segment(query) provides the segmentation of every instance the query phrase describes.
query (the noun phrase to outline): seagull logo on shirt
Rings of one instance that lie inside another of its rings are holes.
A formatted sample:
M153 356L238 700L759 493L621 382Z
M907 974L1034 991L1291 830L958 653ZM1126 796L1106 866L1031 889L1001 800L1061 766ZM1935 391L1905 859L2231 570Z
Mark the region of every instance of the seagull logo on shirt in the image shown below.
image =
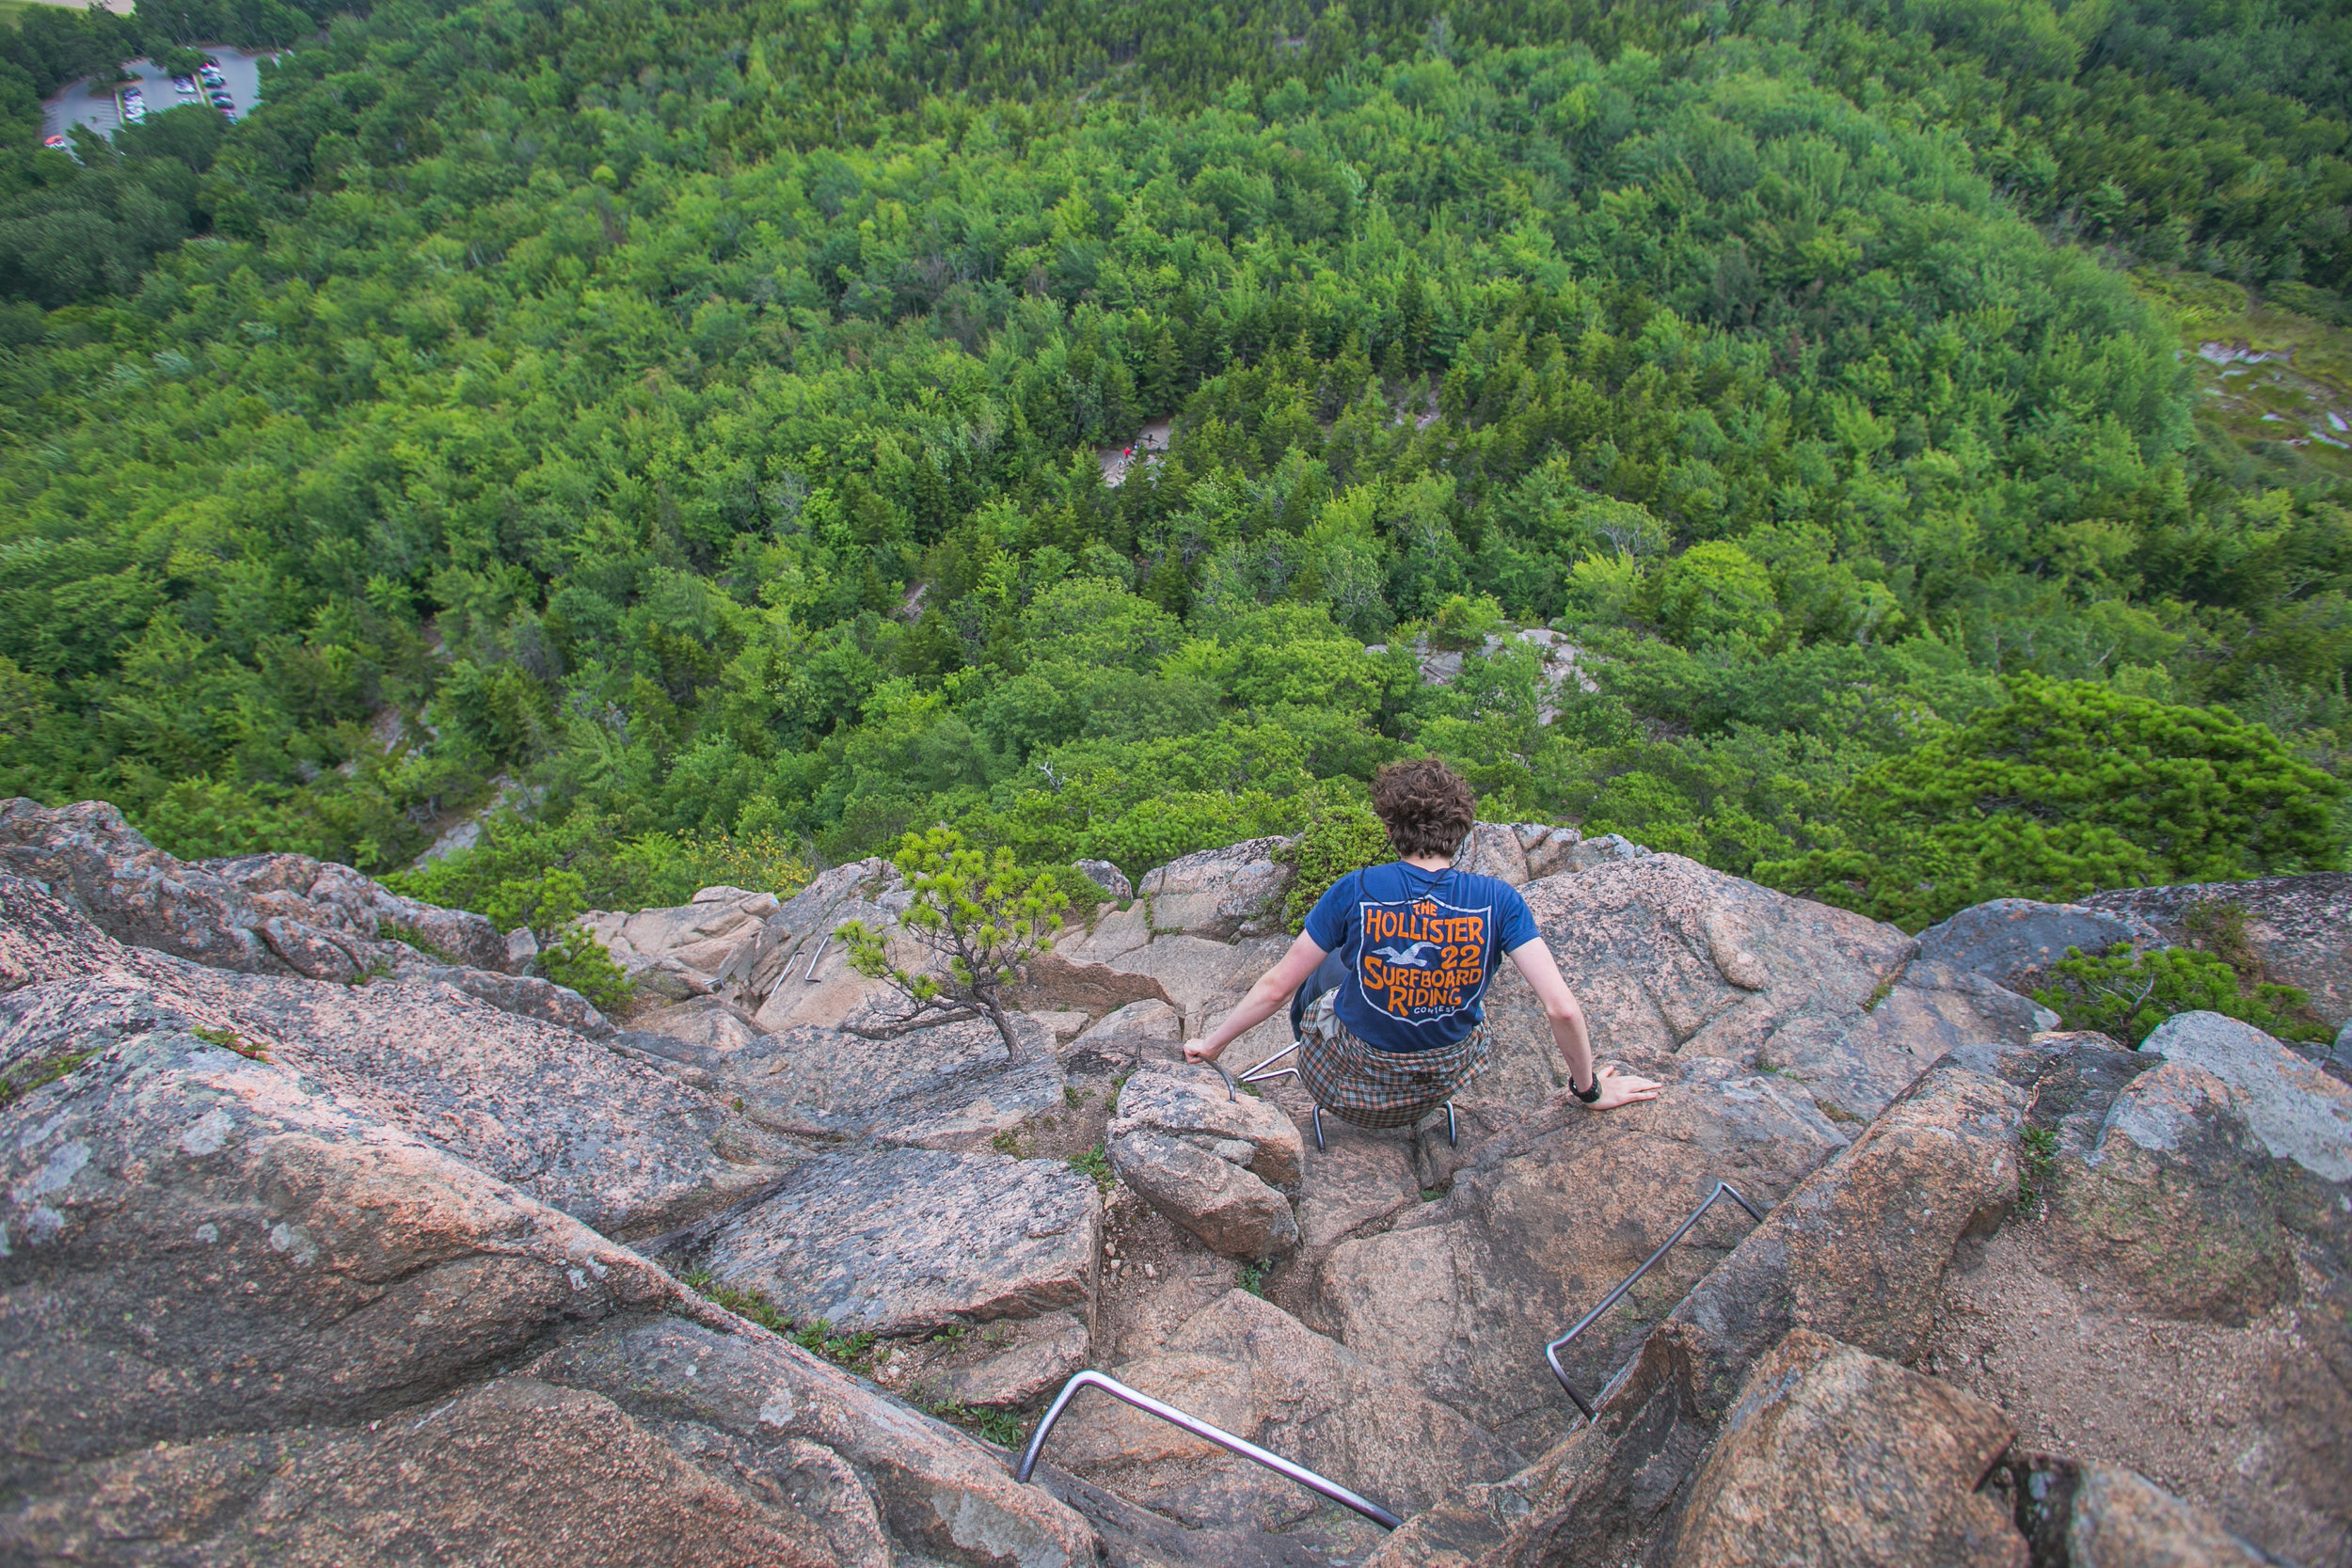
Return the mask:
M1424 896L1396 901L1365 900L1357 907L1361 945L1355 963L1357 990L1371 1009L1415 1027L1442 1021L1477 1005L1486 989L1487 950L1494 911L1492 907L1463 908Z

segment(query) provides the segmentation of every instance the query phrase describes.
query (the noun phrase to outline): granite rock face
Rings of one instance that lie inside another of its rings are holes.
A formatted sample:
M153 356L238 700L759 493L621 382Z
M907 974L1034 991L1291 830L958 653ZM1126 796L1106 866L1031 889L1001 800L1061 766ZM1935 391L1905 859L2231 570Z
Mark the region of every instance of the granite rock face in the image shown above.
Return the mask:
M1816 1037L1774 1053L1775 1063L1804 1083L1825 1112L1842 1120L1867 1121L1877 1116L1933 1062L1952 1051L1973 1045L2015 1045L2059 1024L2058 1015L1979 974L1914 958L1883 998L1835 1041Z
M1141 1197L1221 1254L1248 1260L1271 1258L1295 1249L1301 1235L1286 1192L1298 1186L1303 1155L1300 1135L1289 1117L1268 1101L1235 1094L1209 1069L1156 1062L1131 1074L1122 1086L1106 1132L1108 1157L1120 1179Z
M1496 878L1514 886L1522 886L1532 879L1528 857L1519 830L1514 826L1481 822L1475 825L1455 850L1452 861L1456 869Z
M2128 1469L2107 1465L2079 1465L2037 1454L2013 1458L2007 1466L2019 1499L2019 1513L2037 1561L2063 1562L2071 1568L2251 1568L2278 1560L2254 1550L2205 1513Z
M1945 1268L1963 1237L1987 1234L2004 1219L2018 1195L2017 1140L2026 1096L2014 1085L1947 1061L1930 1071L1853 1142L1788 1196L1673 1310L1672 1319L1697 1331L1705 1367L1696 1386L1699 1403L1718 1409L1764 1349L1793 1328L1808 1328L1896 1361L1910 1360L1928 1333Z
M1138 898L1148 901L1152 925L1223 942L1238 936L1263 936L1279 930L1281 901L1295 876L1291 866L1277 858L1293 841L1271 836L1190 854L1147 873L1136 888Z
M2204 917L2233 910L2244 912L2243 941L2269 979L2304 990L2320 1018L2334 1029L2352 1023L2352 873L2325 872L2228 883L2192 884L2104 892L2084 898L2084 905L2147 924L2163 942L2180 945L2211 945Z
M2060 1187L2053 1216L2075 1275L2105 1276L2122 1282L2145 1310L2165 1317L2239 1324L2265 1311L2294 1289L2295 1266L2287 1236L2277 1222L2265 1180L2270 1157L2248 1125L2241 1098L2216 1075L2184 1062L2168 1060L2125 1086L2113 1102L2097 1144Z
M690 1295L645 1259L498 1174L500 1165L616 1229L724 1199L711 1130L745 1129L739 1118L570 1033L512 1018L457 991L379 981L363 989L210 969L121 945L27 881L0 878L0 1067L24 1092L0 1107L0 1556L10 1560L576 1563L587 1557L676 1564L1097 1563L1102 1542L1089 1524L961 1436Z
M788 902L725 886L615 927L646 970L699 977L619 1031L573 995L426 934L435 911L386 911L356 873L280 855L183 866L105 816L0 807L0 859L44 858L50 887L0 878L0 1558L160 1563L629 1560L1055 1568L1318 1568L1337 1556L1393 1568L1809 1561L2242 1561L2191 1473L2177 1499L2096 1457L2000 1456L2008 1424L1970 1396L1947 1319L2029 1237L2049 1301L2114 1304L2149 1338L2292 1327L2272 1442L2322 1519L2343 1449L2339 1369L2352 1366L2352 1092L2335 1068L2224 1019L2185 1015L2137 1053L2062 1035L2026 999L1896 931L1629 845L1534 824L1482 825L1462 858L1525 888L1611 1058L1669 1081L1663 1099L1603 1115L1549 1101L1560 1069L1542 1016L1512 973L1494 990L1495 1069L1459 1099L1461 1132L1336 1128L1328 1149L1304 1148L1305 1092L1287 1080L1243 1099L1174 1054L1278 957L1286 868L1263 840L1159 867L1129 911L1104 910L1023 976L1025 1068L979 1021L871 1038L879 999L826 940L843 918L895 919L907 895L879 861L833 870ZM903 1403L1032 1409L1089 1361L1408 1514L1387 1540L1284 1481L1092 1395L1072 1407L1035 1486L1012 1485L1006 1458ZM867 1385L698 1298L616 1237L764 1297L791 1321L898 1339ZM1721 1179L1769 1211L1761 1225L1721 1203L1566 1355L1597 1414L1584 1423L1544 1375L1542 1347L1646 1257ZM1081 1166L1098 1138L1123 1182L1107 1204ZM1289 1039L1279 1018L1236 1046L1236 1069ZM151 944L125 946L90 924L99 911Z
M654 1009L635 1022L639 1030L707 1049L723 1059L761 1037L752 1019L740 1008L718 996L702 996L674 1006Z
M395 964L393 977L408 983L446 986L516 1016L561 1027L592 1039L607 1039L613 1034L614 1026L580 993L536 976L510 974L481 969L441 966L406 960Z
M1308 1329L1280 1308L1235 1290L1216 1300L1182 1326L1160 1353L1120 1369L1120 1381L1300 1462L1399 1513L1410 1513L1455 1487L1506 1474L1518 1460L1494 1435L1415 1389L1407 1378ZM1063 1466L1189 1525L1246 1523L1271 1529L1320 1512L1322 1500L1280 1477L1226 1455L1213 1446L1096 1394L1063 1418L1053 1450Z
M622 1321L551 1349L522 1370L526 1376L602 1398L770 1509L799 1514L825 1538L842 1563L930 1561L990 1568L1008 1563L1089 1568L1102 1560L1101 1540L1086 1522L1041 1488L1015 1485L1000 1455L782 1341L718 1314L704 1322L672 1314Z
M249 1061L260 1080L238 1079L265 1101L264 1081L333 1107L351 1128L392 1127L612 1237L647 1236L711 1211L780 1174L802 1151L714 1099L557 1026L516 1016L438 981L376 979L365 988L224 972L117 944L24 880L0 878L0 918L20 940L43 932L47 940L0 1003L0 1063L12 1069L59 1053L96 1049L137 1083L146 1054L169 1037L214 1066ZM94 1062L64 1082L95 1094L101 1078ZM263 1060L201 1042L198 1030ZM25 1214L10 1224L13 1236L41 1223Z
M469 911L441 908L392 893L351 867L280 852L192 862L192 865L241 889L263 913L354 937L401 940L454 966L494 971L505 968L507 942L485 918Z
M1360 1354L1410 1372L1423 1390L1531 1452L1549 1437L1570 1406L1544 1372L1543 1348L1636 1267L1723 1179L1762 1209L1778 1203L1847 1142L1795 1085L1714 1062L1692 1062L1660 1100L1598 1116L1573 1105L1534 1116L1475 1145L1443 1199L1408 1208L1387 1231L1340 1242L1321 1264L1318 1307L1339 1338ZM1745 1236L1753 1222L1724 1202L1601 1323L1565 1352L1570 1372L1587 1391L1604 1385L1682 1294Z
M1066 1308L1031 1319L1000 1319L975 1335L964 1335L938 1354L928 1354L939 1341L900 1345L875 1375L883 1386L914 1397L945 1399L974 1409L1022 1409L1041 1402L1089 1363L1092 1339L1084 1312Z
M1167 1065L1179 1055L1184 1018L1168 1002L1153 999L1128 1003L1111 1011L1075 1037L1069 1047L1073 1055L1086 1054L1104 1064L1134 1069L1143 1064Z
M2141 1047L2142 1053L2201 1069L2229 1085L2250 1132L2273 1158L2294 1161L2325 1181L2352 1183L2352 1088L2265 1033L2223 1015L2201 1011L2176 1015L2154 1030Z
M1120 1090L1108 1133L1114 1138L1145 1129L1219 1143L1240 1140L1250 1148L1239 1163L1263 1180L1276 1187L1295 1188L1300 1180L1304 1146L1295 1125L1274 1103L1248 1095L1233 1095L1211 1069L1170 1063L1148 1066L1129 1077Z
M1995 899L1963 910L1920 933L1919 959L2010 986L2046 971L2074 948L2096 955L2120 942L2147 946L2157 939L2154 927L2123 911L2080 904L2052 904L2019 898Z
M1524 891L1541 930L1585 1009L1598 1053L1652 1076L1674 1077L1677 1058L1706 1056L1751 1069L1804 1061L1806 1073L1836 1077L1841 1044L1864 1017L1865 1006L1911 957L1913 940L1893 927L1772 892L1675 855L1646 853L1531 882ZM1491 990L1487 1015L1498 1038L1497 1067L1475 1093L1524 1102L1541 1100L1565 1079L1534 995L1508 970Z
M154 847L109 804L90 800L53 811L21 798L0 802L0 869L47 884L53 893L119 941L223 969L334 980L350 980L408 953L390 940L398 932L413 933L445 962L493 971L505 967L506 942L487 920L396 895L352 869L296 855L258 855L186 863Z
M720 978L761 932L763 921L780 908L774 895L728 887L703 889L690 904L623 914L591 911L581 921L643 993L676 1000L710 994L720 987Z
M1997 1409L1899 1366L1804 1330L1796 1330L1758 1360L1695 1482L1671 1560L1676 1568L1759 1563L1815 1562L1900 1568L1922 1564L2026 1568L2027 1545L1997 1501L1977 1491L1979 1482L2008 1446L2014 1430Z
M1932 1286L1959 1244L2006 1210L2015 1192L2014 1129L2025 1093L2014 1085L1941 1062L1855 1142L1774 1205L1760 1227L1733 1212L1704 1221L1683 1246L1726 1234L1738 1242L1661 1320L1644 1310L1649 1325L1623 1364L1609 1356L1570 1359L1597 1408L1593 1423L1575 1423L1530 1466L1500 1482L1470 1487L1413 1520L1369 1560L1380 1568L1468 1568L1469 1563L1597 1567L1662 1557L1698 1471L1759 1358L1796 1329L1864 1341L1892 1356L1909 1353L1929 1326L1934 1305ZM1799 1554L1756 1560L1836 1560Z
M1095 883L1109 897L1116 900L1124 900L1134 896L1134 886L1127 877L1113 862L1087 859L1074 862L1075 870Z
M604 1560L664 1565L775 1563L781 1568L834 1568L845 1560L803 1513L762 1504L735 1488L724 1459L707 1468L602 1397L510 1376L464 1390L425 1416L383 1427L313 1428L164 1445L89 1466L64 1496L42 1497L12 1519L0 1520L0 1548L21 1560L101 1560L118 1563L471 1561L555 1565L577 1562L585 1549ZM850 1559L882 1567L890 1560L877 1530L879 1552Z
M969 1019L875 1039L845 1029L802 1024L737 1048L714 1064L725 1091L742 1098L746 1112L762 1124L786 1132L834 1139L873 1137L884 1142L937 1148L971 1148L1062 1102L1065 1084L1049 1032L1028 1015L1016 1015L1015 1027L1025 1045L1025 1062L1012 1066L992 1022Z
M1246 1167L1252 1148L1247 1141L1194 1139L1138 1127L1109 1143L1108 1157L1120 1180L1152 1206L1190 1231L1214 1251L1243 1259L1264 1259L1295 1249L1300 1235L1289 1200Z
M853 918L887 930L910 901L902 880L889 862L870 858L823 871L788 900L730 885L703 888L688 904L633 911L589 911L580 925L604 946L636 986L641 998L680 1005L713 997L739 1012L756 1034L777 1033L803 1021L828 1026L887 1003L885 989L854 974L833 932ZM639 1026L660 1030L659 1020L647 1019Z
M96 1054L8 1109L0 1174L8 1252L0 1304L0 1362L8 1387L8 1485L22 1486L58 1467L209 1433L358 1421L436 1398L568 1323L657 1306L675 1291L658 1269L404 1127L317 1086L278 1038L262 1062L199 1036L251 1040L214 1009L191 1006L151 987L123 983L71 1015L40 984L9 993L0 1048L10 1069L69 1053Z
M773 1194L711 1230L697 1249L695 1260L726 1286L761 1291L790 1321L804 1325L822 1319L837 1331L903 1337L1009 1317L1029 1317L1092 1300L1098 1263L1101 1201L1091 1180L1057 1163L899 1148L828 1155L798 1165Z

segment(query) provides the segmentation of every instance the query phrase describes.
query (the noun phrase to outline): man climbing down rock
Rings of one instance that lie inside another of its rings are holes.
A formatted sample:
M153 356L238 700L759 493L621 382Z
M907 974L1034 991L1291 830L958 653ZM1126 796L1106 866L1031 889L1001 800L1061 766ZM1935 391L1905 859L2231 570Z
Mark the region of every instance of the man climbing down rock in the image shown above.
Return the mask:
M1320 898L1290 951L1217 1026L1184 1047L1188 1061L1213 1061L1234 1039L1271 1015L1312 978L1318 991L1300 1018L1299 1075L1320 1107L1365 1128L1410 1126L1442 1105L1486 1067L1490 1053L1482 1004L1498 955L1507 955L1541 1001L1571 1078L1567 1094L1597 1110L1657 1097L1657 1083L1595 1065L1585 1019L1518 890L1494 878L1453 869L1450 858L1475 824L1476 798L1468 784L1439 760L1389 764L1374 779L1373 804L1400 860L1343 876Z

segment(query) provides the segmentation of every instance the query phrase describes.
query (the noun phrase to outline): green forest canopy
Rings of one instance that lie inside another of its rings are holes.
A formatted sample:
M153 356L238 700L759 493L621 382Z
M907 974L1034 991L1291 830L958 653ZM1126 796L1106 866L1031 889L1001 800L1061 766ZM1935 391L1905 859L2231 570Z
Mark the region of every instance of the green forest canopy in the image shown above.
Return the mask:
M513 778L536 805L417 885L471 904L535 862L584 868L596 902L671 887L653 845L803 837L840 859L940 819L1038 866L1100 855L1133 869L1354 802L1381 760L1435 751L1470 770L1494 816L1561 816L1914 924L1992 892L2079 893L2090 879L2296 871L2342 863L2352 630L2352 467L2322 421L2241 440L2204 416L2166 299L2176 277L2294 317L2319 362L2352 341L2352 24L2321 3L1599 4L1572 0L1342 4L393 3L300 37L243 123L177 109L78 157L38 150L37 93L150 40L140 19L33 18L0 46L0 792L111 799L180 854L294 847L388 870ZM2202 768L2191 827L2083 798L2133 782L2015 740L2048 710L2132 716L2152 778ZM1486 630L1548 623L1572 636L1599 691L1567 689L1546 723L1535 651ZM1094 451L1172 418L1168 456L1107 487ZM278 43L313 16L275 6L212 18L209 35ZM1943 784L2023 768L2042 790L1961 797ZM1467 647L1459 680L1424 685L1412 645Z

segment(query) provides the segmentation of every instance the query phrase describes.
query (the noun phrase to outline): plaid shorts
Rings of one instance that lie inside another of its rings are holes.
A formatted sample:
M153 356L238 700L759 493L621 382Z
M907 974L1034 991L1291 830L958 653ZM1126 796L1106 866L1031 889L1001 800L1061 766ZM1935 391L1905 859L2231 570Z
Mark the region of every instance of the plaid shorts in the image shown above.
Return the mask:
M1348 1031L1335 1014L1335 990L1318 998L1303 1020L1298 1059L1300 1077L1319 1106L1349 1123L1373 1128L1412 1126L1454 1098L1461 1086L1486 1069L1491 1058L1487 1027L1483 1022L1467 1037L1453 1045L1406 1054L1374 1049Z

